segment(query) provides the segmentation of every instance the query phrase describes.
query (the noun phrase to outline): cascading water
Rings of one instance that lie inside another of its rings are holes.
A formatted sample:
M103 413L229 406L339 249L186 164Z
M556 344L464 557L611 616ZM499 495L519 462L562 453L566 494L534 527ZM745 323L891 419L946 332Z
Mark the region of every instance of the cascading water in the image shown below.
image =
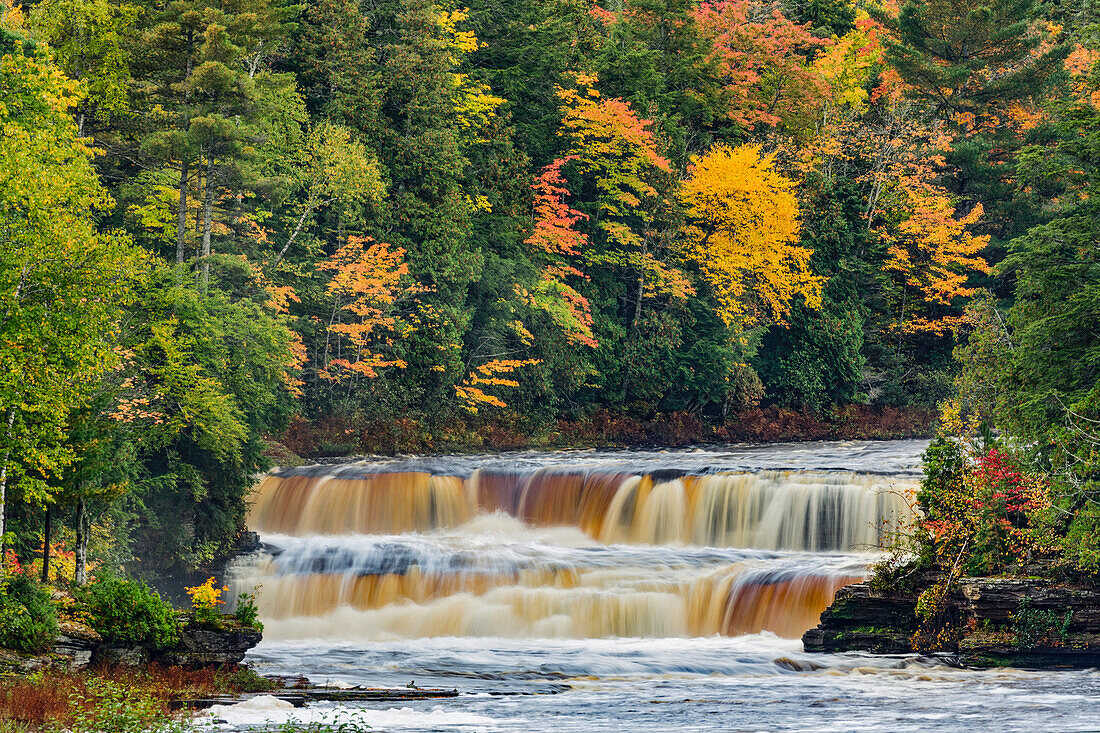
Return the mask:
M346 723L400 733L634 733L699 733L717 730L841 731L1093 730L1100 713L1100 676L1094 672L975 672L943 668L935 660L804 654L800 640L839 587L865 576L879 545L910 511L905 496L916 484L923 441L726 447L696 451L536 453L381 461L278 471L262 480L249 525L260 532L266 551L241 560L232 572L234 591L258 590L265 641L247 657L263 674L306 675L316 684L458 688L460 695L445 701L319 704L302 709L264 707L261 700L212 710L211 730L266 731L283 721Z
M727 470L722 466L677 465L677 460L640 458L634 467L622 459L573 465L568 454L534 465L480 465L472 458L441 466L439 461L311 467L273 472L259 484L248 524L263 537L269 552L236 569L233 579L238 590L258 586L268 638L320 637L368 640L462 636L557 638L729 636L767 631L793 639L813 625L838 588L862 578L872 554L911 512L905 493L913 488L912 478L825 470Z
M880 547L885 537L910 515L905 493L912 483L872 475L815 472L805 473L771 471L677 477L663 481L654 474L586 473L561 469L545 469L529 474L475 471L467 478L418 472L383 472L357 465L319 474L315 468L267 475L258 487L248 525L257 532L301 536L315 534L389 534L457 527L481 512L501 511L535 526L573 526L604 544L669 544L816 551L872 550Z

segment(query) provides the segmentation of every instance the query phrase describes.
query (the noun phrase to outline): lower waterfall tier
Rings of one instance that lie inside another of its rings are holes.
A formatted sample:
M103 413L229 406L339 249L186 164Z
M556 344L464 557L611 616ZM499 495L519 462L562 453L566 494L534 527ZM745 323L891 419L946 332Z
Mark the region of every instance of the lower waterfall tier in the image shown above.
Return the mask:
M663 546L599 545L574 528L533 529L499 513L448 532L383 536L308 537L264 536L270 552L238 565L233 575L234 594L259 586L259 603L268 639L314 638L376 640L441 636L490 636L524 638L671 637L744 634L768 631L792 639L814 626L839 588L862 579L870 557Z

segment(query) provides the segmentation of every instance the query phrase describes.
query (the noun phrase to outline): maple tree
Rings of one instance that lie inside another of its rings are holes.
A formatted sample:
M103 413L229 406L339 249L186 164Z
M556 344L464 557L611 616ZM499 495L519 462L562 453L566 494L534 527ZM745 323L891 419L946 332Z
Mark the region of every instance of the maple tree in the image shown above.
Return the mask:
M594 347L599 345L592 332L593 322L590 304L586 298L568 284L567 278L586 279L586 275L570 262L578 260L589 243L588 236L574 228L577 223L589 219L586 215L570 207L564 199L570 194L560 168L572 159L568 157L548 164L532 185L534 192L535 224L525 243L544 256L547 261L541 272L535 285L528 291L521 291L530 303L547 314L561 328L568 342Z
M539 363L538 359L517 360L493 359L472 369L461 383L456 386L456 394L461 401L464 410L476 415L483 406L506 407L506 403L498 396L486 391L496 387L519 387L519 382L509 376L521 367L534 365Z
M821 282L809 269L810 250L798 245L799 209L793 190L794 184L776 171L771 158L761 156L757 147L749 146L734 148L719 144L705 155L693 159L691 174L681 187L679 196L690 224L685 233L690 245L688 253L716 294L722 319L735 332L772 322L783 323L795 297L800 295L811 308L820 303Z
M889 247L885 270L896 279L901 292L898 313L894 327L899 334L928 333L941 336L955 329L962 319L962 314L950 310L956 299L972 295L977 289L966 285L973 274L989 272L989 266L980 253L988 243L989 235L975 235L969 229L983 216L980 204L964 216L958 216L954 205L946 192L932 185L909 179L901 183L903 200L902 205L908 216L894 231L886 234Z
M638 117L628 103L620 99L604 99L592 85L596 78L579 74L576 88L557 88L563 111L561 135L568 140L567 157L575 174L593 186L595 192L590 224L600 236L583 255L592 268L623 268L631 272L637 283L633 323L639 322L644 298L660 295L683 300L694 290L682 271L665 261L654 226L656 209L662 200L657 185L667 185L671 164L660 153L649 121Z
M820 76L815 74L810 62L817 51L829 42L813 35L809 24L799 25L791 21L783 14L780 4L755 0L721 0L701 3L695 13L695 21L712 46L712 60L719 68L725 112L731 122L750 130L758 126L781 127L793 131L804 129L811 124L819 99L824 96L825 87Z
M332 299L331 314L326 325L327 334L322 353L316 359L321 379L337 382L357 376L376 378L380 369L388 367L404 368L406 364L402 359L382 353L393 348L394 338L408 331L409 327L398 315L396 308L401 299L421 290L415 286L404 282L409 273L404 250L364 237L350 237L347 243L336 251L330 259L319 264L318 269L331 274L326 289Z

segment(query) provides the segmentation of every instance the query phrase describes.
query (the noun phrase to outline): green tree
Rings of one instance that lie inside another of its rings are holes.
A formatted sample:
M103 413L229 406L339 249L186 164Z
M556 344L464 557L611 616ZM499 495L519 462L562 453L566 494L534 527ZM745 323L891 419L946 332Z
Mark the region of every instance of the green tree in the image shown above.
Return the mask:
M70 112L80 101L79 87L49 61L46 50L0 26L0 303L0 467L0 536L4 531L4 512L8 486L18 488L25 502L49 504L60 473L74 456L64 437L70 413L89 398L99 377L115 362L111 339L128 299L127 282L135 266L134 252L124 237L99 233L93 216L112 204L91 167L92 150L79 138Z

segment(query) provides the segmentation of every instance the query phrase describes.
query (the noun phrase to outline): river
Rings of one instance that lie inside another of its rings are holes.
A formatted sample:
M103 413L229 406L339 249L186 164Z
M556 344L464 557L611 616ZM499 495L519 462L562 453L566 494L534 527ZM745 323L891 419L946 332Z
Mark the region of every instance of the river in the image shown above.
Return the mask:
M545 733L621 731L1100 730L1100 676L1095 672L959 671L927 658L804 654L799 636L814 624L838 587L863 579L893 533L910 515L924 441L887 441L720 447L667 451L574 451L386 460L276 471L259 485L250 520L267 550L238 563L232 574L233 593L257 587L266 640L247 656L261 674L306 675L314 684L455 688L459 697L397 704L318 704L299 711L269 701L213 710L214 727L239 731L289 719L353 723L394 731L519 731Z

